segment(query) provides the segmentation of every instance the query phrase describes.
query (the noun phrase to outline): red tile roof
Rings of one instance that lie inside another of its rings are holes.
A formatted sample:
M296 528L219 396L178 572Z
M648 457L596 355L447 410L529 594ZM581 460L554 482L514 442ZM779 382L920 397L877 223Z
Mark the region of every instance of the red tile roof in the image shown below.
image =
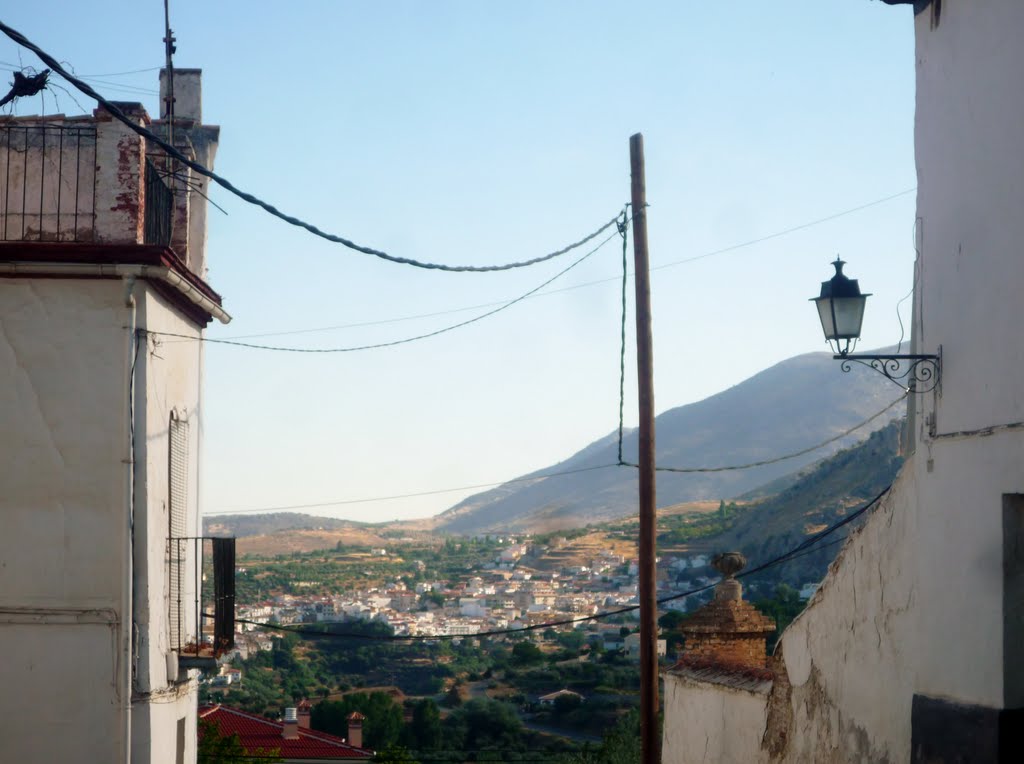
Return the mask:
M282 758L337 760L369 760L373 755L372 751L348 745L343 739L329 734L309 729L298 729L298 739L287 740L282 735L283 724L260 716L221 705L199 707L199 719L216 722L222 735L228 736L237 733L244 748L249 752L261 747L265 750L278 749Z

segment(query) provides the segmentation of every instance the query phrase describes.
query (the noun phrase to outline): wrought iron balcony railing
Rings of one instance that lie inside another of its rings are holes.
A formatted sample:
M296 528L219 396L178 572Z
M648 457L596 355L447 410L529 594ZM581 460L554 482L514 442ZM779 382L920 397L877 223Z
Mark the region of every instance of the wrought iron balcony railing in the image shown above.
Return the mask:
M179 666L186 668L212 668L220 655L234 647L235 595L235 538L181 537L168 539L167 567L170 646L178 655ZM206 603L212 603L212 616L209 608L203 608Z
M45 123L17 124L0 124L0 241L92 242L95 237L97 157L97 132L95 127Z

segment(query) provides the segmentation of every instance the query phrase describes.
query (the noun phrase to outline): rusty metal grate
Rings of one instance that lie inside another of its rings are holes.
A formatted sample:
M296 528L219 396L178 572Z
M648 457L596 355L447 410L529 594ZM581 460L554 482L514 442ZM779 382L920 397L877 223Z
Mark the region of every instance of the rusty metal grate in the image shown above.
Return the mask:
M97 135L95 127L70 126L57 124L36 124L30 125L0 124L0 241L56 241L89 242L95 239L95 199L97 164Z
M168 558L178 560L176 572L178 579L177 589L171 592L170 612L172 641L170 648L179 654L179 658L213 659L234 647L235 605L235 538L183 536L168 538ZM204 634L204 625L212 625L212 633ZM212 612L202 606L212 603Z
M165 246L169 246L171 242L173 227L174 199L173 192L162 179L160 173L152 163L147 159L145 163L145 198L144 221L144 243Z

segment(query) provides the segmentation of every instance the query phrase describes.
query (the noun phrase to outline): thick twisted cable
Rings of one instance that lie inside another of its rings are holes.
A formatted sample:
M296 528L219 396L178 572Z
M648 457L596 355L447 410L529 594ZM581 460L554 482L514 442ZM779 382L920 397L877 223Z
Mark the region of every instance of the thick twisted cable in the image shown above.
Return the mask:
M325 240L340 244L350 249L391 262L426 269L454 272L489 272L509 270L526 267L559 257L587 243L615 224L618 219L617 215L587 236L554 252L527 260L495 265L478 266L431 263L389 254L374 248L358 244L347 238L326 232L312 224L278 210L275 206L237 187L230 181L181 153L172 145L150 131L134 123L116 106L102 96L88 84L65 70L55 58L41 49L16 30L0 21L0 30L16 43L32 51L49 67L81 92L93 99L114 117L133 131L161 148L167 155L201 175L205 176L241 199L296 227L302 228Z

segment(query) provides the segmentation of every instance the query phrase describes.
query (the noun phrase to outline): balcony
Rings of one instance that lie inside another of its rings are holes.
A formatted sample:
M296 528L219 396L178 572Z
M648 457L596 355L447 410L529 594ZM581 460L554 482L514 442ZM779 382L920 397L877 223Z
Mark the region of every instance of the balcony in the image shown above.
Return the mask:
M0 123L0 241L91 242L96 239L97 128L92 124L23 122Z
M168 598L170 647L177 654L179 668L215 669L218 658L234 647L235 595L235 538L193 537L170 537L167 544ZM212 625L212 638L208 641L203 635Z

